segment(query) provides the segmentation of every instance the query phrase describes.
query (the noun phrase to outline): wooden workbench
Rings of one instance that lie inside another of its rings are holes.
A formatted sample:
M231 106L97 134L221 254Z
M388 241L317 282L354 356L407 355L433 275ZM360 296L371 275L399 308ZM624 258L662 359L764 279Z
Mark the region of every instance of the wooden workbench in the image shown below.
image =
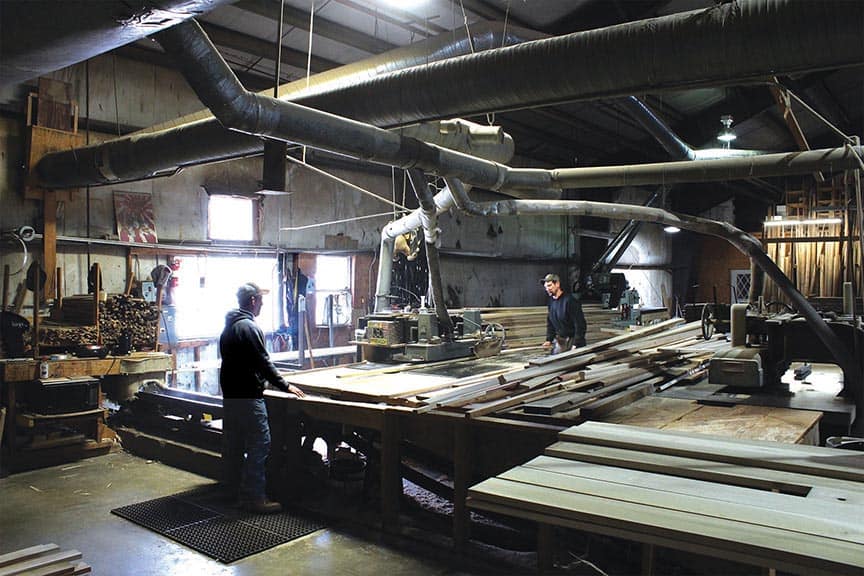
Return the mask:
M108 356L104 358L22 359L0 359L0 386L2 390L2 404L7 410L2 440L2 464L6 470L18 471L106 453L114 446L114 433L105 423L105 410L98 408L81 412L45 415L19 411L19 387L38 385L42 363L47 364L48 379L92 377L100 380L98 395L100 406L102 394L101 378L106 376L163 374L174 367L173 356L162 353L133 353L125 356ZM32 429L44 424L58 422L84 430L85 434L65 438L47 439L25 446L19 446L19 428Z
M285 376L308 393L334 396L297 398L278 392L266 392L274 446L288 446L289 450L271 458L273 486L288 491L291 477L285 473L300 465L300 439L304 421L323 422L371 430L381 442L380 460L382 523L385 529L395 529L398 524L399 501L402 493L401 472L401 451L404 443L410 443L446 462L453 463L454 541L459 547L469 539L468 511L465 505L468 487L540 455L570 423L563 425L544 423L492 415L470 418L463 413L440 410L418 411L404 401L421 390L438 388L455 379L452 362L449 376L437 374L434 366L414 366L405 371L399 366L345 366L290 374ZM788 442L810 442L818 431L819 413L764 407L723 407L701 406L696 401L648 397L606 416L609 421L627 421L632 424L689 431L707 428L728 436ZM524 366L524 358L503 356L475 361L459 361L456 365L472 366L479 378ZM464 378L464 371L456 370L458 376Z
M588 422L565 430L543 455L472 487L468 504L472 507L539 522L538 557L542 565L551 563L552 525L628 539L645 544L643 573L650 573L655 545L801 574L864 574L864 533L860 520L864 512L864 454L851 451L730 438L721 436Z

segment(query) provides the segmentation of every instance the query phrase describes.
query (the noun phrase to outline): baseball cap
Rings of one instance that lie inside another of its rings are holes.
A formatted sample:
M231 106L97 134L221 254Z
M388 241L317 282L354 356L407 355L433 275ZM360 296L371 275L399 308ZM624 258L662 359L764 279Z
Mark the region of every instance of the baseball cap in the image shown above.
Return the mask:
M257 284L250 282L242 285L238 288L237 295L238 303L248 302L253 296L258 296L269 293L269 290L260 288Z
M560 277L556 274L549 273L541 279L541 283L550 282L560 282Z

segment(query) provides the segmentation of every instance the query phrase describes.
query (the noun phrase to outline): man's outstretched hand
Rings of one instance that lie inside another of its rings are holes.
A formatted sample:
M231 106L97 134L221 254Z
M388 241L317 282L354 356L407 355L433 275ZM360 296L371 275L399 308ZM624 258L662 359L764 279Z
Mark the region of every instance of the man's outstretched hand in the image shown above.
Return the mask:
M298 397L301 398L305 397L306 395L301 389L296 386L289 384L287 390L287 392L293 394Z

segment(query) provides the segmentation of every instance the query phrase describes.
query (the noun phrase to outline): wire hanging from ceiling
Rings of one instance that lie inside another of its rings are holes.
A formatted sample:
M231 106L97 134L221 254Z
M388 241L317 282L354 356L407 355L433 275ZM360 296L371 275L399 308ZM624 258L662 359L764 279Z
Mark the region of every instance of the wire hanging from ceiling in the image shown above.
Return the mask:
M463 24L466 31L466 37L469 45L470 51L472 55L476 53L476 51L467 16L465 9L463 0L459 0L459 4L461 9L463 20ZM485 114L489 126L494 125L494 112ZM502 35L502 46L506 35L506 15L505 18L505 25L504 32ZM507 9L507 14L509 14L510 0L508 0Z
M306 89L308 90L310 84L313 34L314 27L315 5L315 1L311 0L310 5L310 15L308 41L307 56L306 79ZM305 164L306 158L307 146L304 145L302 149L302 159Z

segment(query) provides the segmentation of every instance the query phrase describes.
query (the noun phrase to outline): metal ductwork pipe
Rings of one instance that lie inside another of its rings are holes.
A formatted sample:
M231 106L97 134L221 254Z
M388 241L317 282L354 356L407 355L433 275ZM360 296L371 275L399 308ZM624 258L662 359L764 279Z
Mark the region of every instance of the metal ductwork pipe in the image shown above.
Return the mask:
M393 127L428 120L575 101L698 86L739 84L778 75L864 64L860 27L864 14L864 2L799 2L795 0L743 0L706 9L519 44L396 71L298 99L300 103L380 126ZM48 155L36 168L43 187L65 187L106 184L112 181L98 170L99 160L111 166L123 163L113 158L118 153L109 142L97 153L92 147ZM176 159L164 157L162 170L184 164ZM158 140L174 138L172 129L150 136ZM132 176L114 171L119 181ZM189 149L184 161L197 155ZM208 146L202 138L196 146Z
M676 214L657 208L622 204L585 201L549 200L508 200L479 204L471 200L462 183L455 179L445 179L457 209L476 216L559 215L573 215L599 217L620 220L635 220L675 226L684 229L725 239L751 259L753 275L752 283L761 287L764 279L762 273L767 274L790 300L812 329L814 333L832 354L855 390L860 394L862 379L861 369L854 356L791 281L764 251L759 240L730 224L687 215Z
M262 152L264 143L260 138L225 129L208 109L114 140L65 153L49 154L37 166L36 171L44 187L96 186L143 179L162 174L170 174L183 167L241 157ZM465 31L461 29L312 76L309 83L304 79L279 86L279 99L308 102L315 96L397 70L470 53L472 44L475 50L488 50L546 36L537 32L496 22L488 22L471 28L470 41ZM461 121L441 121L438 137L434 137L428 123L404 127L404 134L498 161L504 161L485 152L490 148L489 132L483 133L476 124L466 132L464 126L454 128L448 123ZM451 145L468 134L467 149ZM422 131L421 137L414 131Z
M417 229L422 225L422 209L418 209L397 220L389 223L382 229L380 247L378 275L376 285L375 312L384 312L390 307L389 294L392 279L392 260L394 251L395 237ZM435 195L433 199L436 210L436 215L440 215L449 210L453 205L453 200L448 190L444 190Z
M572 168L552 170L550 186L557 189L576 188L593 188L723 181L787 175L801 175L819 171L840 172L844 170L857 168L859 165L854 153L846 148L834 148L799 152L781 153L720 159L641 164L637 165ZM855 151L860 155L864 152L864 147L856 147Z
M39 0L35 1L5 0L0 3L0 86L23 82L40 75L67 67L171 27L180 22L200 15L235 0L139 0L132 2L121 0Z
M675 134L667 124L654 113L645 103L632 95L620 101L624 109L652 135L670 155L674 160L696 160L696 152Z

